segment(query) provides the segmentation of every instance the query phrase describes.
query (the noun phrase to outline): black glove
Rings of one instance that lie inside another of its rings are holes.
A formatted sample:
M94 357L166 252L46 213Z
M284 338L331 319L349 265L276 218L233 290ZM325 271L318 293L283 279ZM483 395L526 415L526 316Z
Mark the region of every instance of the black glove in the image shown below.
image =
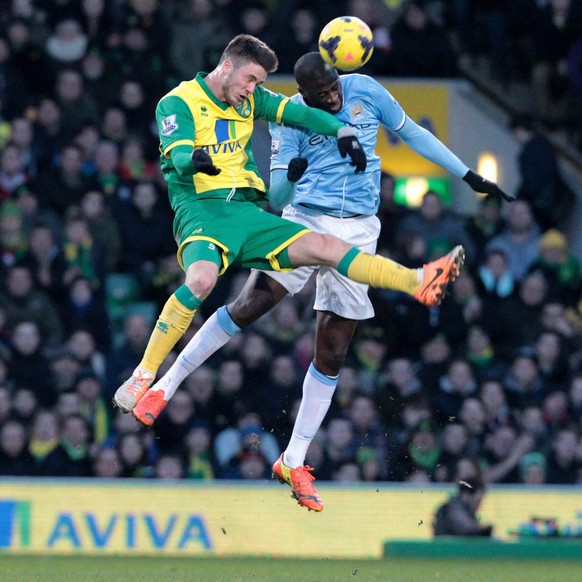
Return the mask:
M484 178L470 169L462 179L469 184L471 188L477 192L492 195L503 199L508 202L513 202L516 198L513 196L506 193L502 190L494 183Z
M301 179L306 170L308 166L308 159L300 157L296 157L289 161L288 167L287 178L289 181L294 183Z
M360 173L365 171L367 164L367 159L364 151L356 136L355 129L346 126L341 128L338 132L338 139L337 144L340 155L344 158L349 155L351 159L350 165L355 166L355 173Z
M192 163L194 167L198 172L206 174L213 176L218 175L221 171L221 169L214 166L211 156L208 153L201 149L195 149L191 155Z

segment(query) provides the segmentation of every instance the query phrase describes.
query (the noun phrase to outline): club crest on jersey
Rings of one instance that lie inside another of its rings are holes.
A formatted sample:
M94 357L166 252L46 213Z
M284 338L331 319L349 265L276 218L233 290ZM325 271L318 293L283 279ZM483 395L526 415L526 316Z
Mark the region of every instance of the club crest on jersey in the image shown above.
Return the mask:
M176 115L174 114L164 117L161 121L162 127L161 131L162 135L166 136L166 137L170 135L175 132L178 128L178 124L176 122Z
M271 154L273 155L277 155L280 153L281 139L276 138L271 140Z
M235 107L236 110L239 115L246 118L250 116L251 112L251 105L249 100L247 98Z
M361 119L361 118L364 114L364 108L361 102L359 102L351 106L350 111L350 116L352 120L356 121Z

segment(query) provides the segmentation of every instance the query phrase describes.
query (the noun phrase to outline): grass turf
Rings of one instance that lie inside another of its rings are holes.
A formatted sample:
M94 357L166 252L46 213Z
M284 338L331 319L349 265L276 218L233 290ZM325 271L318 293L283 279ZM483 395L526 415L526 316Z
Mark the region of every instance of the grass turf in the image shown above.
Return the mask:
M392 582L574 582L580 580L580 562L571 561L445 560L425 559L349 560L308 560L245 558L181 558L151 557L145 558L104 556L100 557L58 557L12 556L0 554L0 579L12 582L122 582L192 582L266 582L277 581L300 582L331 582L349 580L356 582L377 581Z

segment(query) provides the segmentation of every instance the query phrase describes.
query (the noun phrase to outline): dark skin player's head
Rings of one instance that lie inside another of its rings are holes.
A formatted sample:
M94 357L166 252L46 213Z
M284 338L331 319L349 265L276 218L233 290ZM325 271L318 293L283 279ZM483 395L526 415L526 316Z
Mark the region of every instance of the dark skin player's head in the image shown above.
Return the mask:
M310 52L299 58L294 67L294 73L298 88L307 105L326 111L333 114L340 112L343 102L342 88L337 70L326 63L318 52Z

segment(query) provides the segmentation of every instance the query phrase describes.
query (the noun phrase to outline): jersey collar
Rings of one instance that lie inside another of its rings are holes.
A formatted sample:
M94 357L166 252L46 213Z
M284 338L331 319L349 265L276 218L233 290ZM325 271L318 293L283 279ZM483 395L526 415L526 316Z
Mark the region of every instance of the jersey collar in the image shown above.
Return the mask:
M202 89L215 105L221 109L225 110L231 106L229 104L218 99L210 89L204 79L208 74L208 73L199 72L196 76L195 79Z

